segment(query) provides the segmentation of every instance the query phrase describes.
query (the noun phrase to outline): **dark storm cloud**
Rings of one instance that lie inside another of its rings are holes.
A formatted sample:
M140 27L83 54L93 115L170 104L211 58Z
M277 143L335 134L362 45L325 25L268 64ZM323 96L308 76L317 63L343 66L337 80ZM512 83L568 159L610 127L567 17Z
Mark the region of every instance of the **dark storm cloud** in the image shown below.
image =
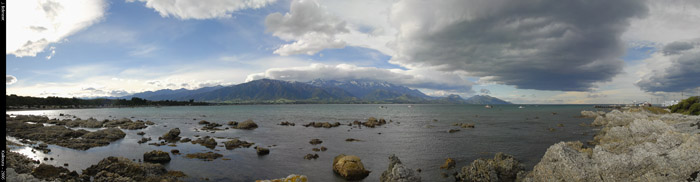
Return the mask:
M586 91L594 87L594 83L609 81L622 70L624 63L620 58L625 52L624 44L619 37L628 28L630 18L646 16L647 9L643 1L631 0L608 1L604 0L575 1L541 0L506 1L502 0L480 1L458 1L414 1L402 2L394 6L392 14L392 22L397 25L419 25L417 26L402 26L395 45L398 53L391 61L398 63L417 66L426 65L437 65L448 71L462 70L486 80L515 86L522 89L577 91Z
M662 52L666 55L678 54L682 52L683 51L691 49L694 47L694 43L690 42L673 42L663 47Z
M635 84L647 92L679 92L700 87L700 48L696 48L692 49L687 49L674 55L669 55L665 54L663 55L672 61L670 66L664 69L659 70L655 70ZM672 43L668 45L674 44Z

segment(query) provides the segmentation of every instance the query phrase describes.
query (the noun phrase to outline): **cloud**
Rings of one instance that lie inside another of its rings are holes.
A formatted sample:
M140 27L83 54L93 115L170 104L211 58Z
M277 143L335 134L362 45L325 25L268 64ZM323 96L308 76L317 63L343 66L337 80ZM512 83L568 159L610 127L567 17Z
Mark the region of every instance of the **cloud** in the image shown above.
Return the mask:
M461 78L459 74L453 73L436 71L428 69L416 70L384 69L372 67L360 67L348 64L329 65L321 64L311 64L310 66L302 67L280 68L272 68L265 71L265 72L248 75L246 82L265 78L292 81L308 81L320 78L331 80L347 81L352 80L386 81L390 83L402 85L414 88L421 88L439 90L447 90L459 92L471 92L472 82Z
M51 59L55 54L56 53L55 49L57 49L53 46L52 46L48 49L50 50L50 54L46 57L47 60Z
M168 17L172 16L181 19L201 19L224 18L231 17L233 12L246 9L259 9L277 1L275 0L138 0L138 1L146 3L146 7L151 8L158 12L163 17ZM127 0L127 2L134 2L135 0Z
M11 85L17 82L17 78L15 76L11 75L6 75L6 85Z
M641 18L634 18L630 23L630 28L623 34L622 38L629 41L642 40L664 44L666 44L680 40L686 40L696 38L700 29L700 1L694 0L648 0L639 2L645 2L649 10L648 16Z
M491 94L491 91L487 89L483 88L481 90L480 88L480 93L486 95Z
M6 49L6 55L11 54L20 57L29 56L33 57L44 50L50 44L59 42L65 38L101 20L104 15L107 4L102 0L68 0L64 1L54 0L15 0L8 2L8 6L12 7L7 10L8 17L16 17L7 19L7 34L12 36L7 36ZM52 50L52 56L54 51Z
M590 90L598 82L610 81L612 77L621 72L624 62L619 59L625 52L624 44L619 37L627 28L631 18L644 16L647 10L642 1L633 0L607 1L602 0L586 1L560 1L556 0L530 1L509 1L501 0L479 1L419 1L407 0L395 3L390 14L392 24L399 29L396 41L392 43L396 53L392 58L391 62L411 68L426 66L436 66L447 71L462 70L473 76L481 77L482 81L487 81L514 86L521 89L576 91Z
M328 13L326 9L314 0L293 0L290 7L290 11L283 15L280 13L273 13L268 15L265 20L267 31L280 38L287 41L296 41L292 43L284 45L273 52L276 54L282 55L305 54L312 55L324 49L331 48L341 48L345 47L346 42L336 38L336 34L345 33L349 32L346 22Z
M640 80L635 84L646 92L679 92L700 87L700 47L694 45L700 45L700 39L695 39L690 41L680 41L669 43L662 49L663 51L655 53L646 61L647 70L642 71L644 74Z

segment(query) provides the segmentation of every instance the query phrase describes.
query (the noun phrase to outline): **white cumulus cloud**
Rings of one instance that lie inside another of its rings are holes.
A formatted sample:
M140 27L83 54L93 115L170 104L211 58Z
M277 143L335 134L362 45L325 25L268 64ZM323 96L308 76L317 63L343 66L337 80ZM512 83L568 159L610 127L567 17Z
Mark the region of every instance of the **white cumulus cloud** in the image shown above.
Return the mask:
M48 45L62 41L65 38L101 20L104 15L107 3L102 0L10 0L8 2L7 17L7 34L6 51L7 55L11 54L17 57L32 56L32 57L45 50ZM51 55L54 54L52 49Z
M277 1L275 0L127 0L127 2L131 2L138 1L146 3L146 7L151 8L158 12L163 17L167 17L172 16L181 19L202 19L223 18L230 17L233 12L246 9L255 9L262 8Z
M15 76L11 75L6 75L6 85L10 85L13 84L17 82L17 78Z
M337 34L349 32L346 22L331 14L318 2L314 0L293 0L291 3L290 11L284 15L280 13L272 13L266 17L265 23L267 31L280 38L287 41L296 41L282 46L273 53L281 55L306 54L312 55L324 49L333 48L342 48L346 45L345 41L335 38Z

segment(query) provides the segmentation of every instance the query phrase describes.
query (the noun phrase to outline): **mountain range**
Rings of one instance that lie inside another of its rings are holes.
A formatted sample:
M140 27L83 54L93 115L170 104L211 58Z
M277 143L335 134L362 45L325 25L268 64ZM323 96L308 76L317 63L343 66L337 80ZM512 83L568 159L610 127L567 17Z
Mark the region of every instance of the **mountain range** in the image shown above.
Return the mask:
M236 85L207 87L194 90L180 89L175 90L167 89L137 93L119 98L128 99L135 97L150 100L162 100L185 101L189 100L220 103L425 103L448 104L512 104L497 98L483 95L477 95L470 98L464 99L457 95L450 95L446 97L434 97L426 95L418 90L385 82L353 80L349 81L324 80L318 79L307 82L286 81L267 79L260 79Z

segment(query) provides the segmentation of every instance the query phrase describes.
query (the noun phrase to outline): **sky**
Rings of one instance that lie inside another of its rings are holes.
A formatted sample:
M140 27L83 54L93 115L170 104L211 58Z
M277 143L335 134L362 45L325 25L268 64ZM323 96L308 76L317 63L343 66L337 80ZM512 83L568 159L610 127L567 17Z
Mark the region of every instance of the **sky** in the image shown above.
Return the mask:
M475 95L489 95L520 104L617 104L646 101L658 102L700 94L700 0L570 0L449 0L437 1L403 0L128 0L7 0L6 93L27 96L93 97L122 96L140 92L164 89L194 89L218 85L233 85L264 78L294 81L307 81L316 79L381 81L407 86L433 96L456 94L466 98Z

